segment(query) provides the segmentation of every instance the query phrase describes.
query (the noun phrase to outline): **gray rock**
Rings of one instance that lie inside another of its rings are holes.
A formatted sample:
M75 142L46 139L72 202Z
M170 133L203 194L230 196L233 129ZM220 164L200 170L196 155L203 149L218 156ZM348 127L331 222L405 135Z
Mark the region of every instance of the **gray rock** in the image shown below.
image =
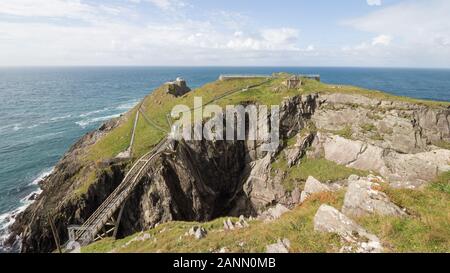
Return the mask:
M289 209L284 206L280 204L278 204L274 207L269 209L261 214L258 218L265 221L265 222L269 222L275 220L279 218L285 213L290 211Z
M363 141L345 139L339 136L321 133L317 135L318 140L318 144L324 151L325 159L329 160L341 165L362 170L374 171L386 178L389 183L395 183L399 188L403 182L408 189L413 184L415 188L434 179L440 173L450 171L449 159L450 157L450 150L442 149L438 149L426 152L421 152L413 154L404 154L363 142Z
M189 230L188 235L193 236L198 240L202 239L203 238L207 235L207 231L202 227L194 226Z
M233 222L232 223L231 218L229 218L225 221L224 222L224 229L227 230L233 230L235 228Z
M318 193L324 192L331 191L331 188L324 184L319 181L313 177L309 176L306 182L304 190L301 194L300 202L303 203L307 198L313 194Z
M235 224L239 224L240 228L245 228L249 227L249 225L247 221L246 221L244 216L242 214L239 218L239 221Z
M297 187L292 191L291 195L292 201L293 204L297 204L301 202L301 192L299 188Z
M400 208L391 202L386 194L376 189L379 185L379 184L371 182L366 179L358 179L360 180L350 181L345 197L342 212L347 215L359 217L370 214L374 214L394 216L403 216L407 214Z
M377 236L369 233L356 223L333 207L326 205L322 205L317 212L314 218L314 229L320 232L335 233L339 235L345 242L355 246L354 252L381 252L382 250L381 243Z
M199 240L203 238L207 235L207 231L203 228L201 227L197 229L195 233L195 237L198 241Z
M289 253L290 243L291 242L287 239L282 239L284 240L278 239L277 243L266 246L266 253Z
M294 146L289 148L285 149L285 157L287 161L287 164L289 168L297 164L300 159L304 154L307 148L311 145L313 141L315 136L313 133L309 132L310 133L302 133L304 134L299 133L296 137L296 142Z
M356 175L352 174L354 175L350 175L348 179L349 183L351 181L353 181L359 180L360 177Z

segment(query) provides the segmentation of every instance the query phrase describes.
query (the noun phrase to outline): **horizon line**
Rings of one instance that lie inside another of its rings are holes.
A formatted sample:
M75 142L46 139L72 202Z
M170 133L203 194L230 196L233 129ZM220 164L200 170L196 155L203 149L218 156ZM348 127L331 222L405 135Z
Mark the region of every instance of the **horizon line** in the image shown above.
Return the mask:
M377 69L410 69L449 70L450 67L427 67L389 66L332 66L334 65L326 66L308 66L276 65L245 65L241 66L237 65L190 65L192 66L184 65L0 65L0 69L11 68L354 68Z

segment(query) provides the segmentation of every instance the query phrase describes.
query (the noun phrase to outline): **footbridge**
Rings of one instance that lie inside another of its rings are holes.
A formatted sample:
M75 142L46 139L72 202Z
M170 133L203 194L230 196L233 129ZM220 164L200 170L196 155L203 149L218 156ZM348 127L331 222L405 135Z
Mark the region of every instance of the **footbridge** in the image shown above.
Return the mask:
M68 226L69 242L64 246L69 249L69 244L74 243L84 246L92 242L107 236L111 236L116 237L118 229L125 205L128 198L144 176L148 174L148 167L155 162L159 155L163 153L171 145L171 140L169 136L165 136L151 151L144 155L135 162L122 181L119 185L103 202L81 226ZM139 117L142 116L147 124L157 130L168 133L165 129L157 124L147 116L145 109L141 103L137 108L134 124L132 132L128 156L131 158L132 147L135 140L135 131L137 127ZM223 98L239 92L243 92L270 82L270 78L264 78L265 80L259 83L243 88L238 88L224 93L216 97L202 106L205 106ZM169 128L172 125L168 121ZM54 238L58 237L56 233Z

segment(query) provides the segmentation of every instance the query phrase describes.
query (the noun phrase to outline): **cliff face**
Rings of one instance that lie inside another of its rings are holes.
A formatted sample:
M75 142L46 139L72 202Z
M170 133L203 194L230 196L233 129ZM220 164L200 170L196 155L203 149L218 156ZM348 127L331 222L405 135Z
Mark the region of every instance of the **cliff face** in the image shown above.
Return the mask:
M322 158L351 168L377 172L393 185L399 187L418 187L435 177L438 173L450 170L450 150L438 147L450 142L450 109L441 107L435 108L408 103L373 99L358 95L338 94L297 96L284 100L281 105L281 126L280 131L283 141L276 153L264 153L259 150L261 143L245 141L201 141L177 142L173 150L169 149L159 156L157 162L148 167L147 173L126 204L120 228L122 236L153 227L157 224L174 220L193 221L206 221L222 216L256 215L277 202L291 207L299 202L299 193L303 184L298 184L294 190L285 188L283 182L288 173L287 168L293 168L302 164L302 158ZM43 183L43 194L17 220L12 229L14 238L20 235L23 243L22 252L51 252L55 247L48 223L47 214L55 211L55 223L62 241L67 240L67 225L81 224L121 182L128 164L119 162L111 162L100 172L86 194L74 199L65 200L73 188L81 164L78 157L83 151L83 147L89 146L117 125L113 122L86 136L71 148L56 168L55 172ZM278 158L284 158L287 164L286 168L276 169L272 163ZM291 145L289 139L293 139L296 144Z

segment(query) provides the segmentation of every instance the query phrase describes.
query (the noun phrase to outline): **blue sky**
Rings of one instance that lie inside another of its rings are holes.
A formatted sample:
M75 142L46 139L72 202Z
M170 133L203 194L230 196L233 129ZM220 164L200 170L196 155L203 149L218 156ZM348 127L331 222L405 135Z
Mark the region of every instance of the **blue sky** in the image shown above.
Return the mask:
M450 0L323 0L307 1L295 0L276 1L230 0L224 1L186 0L0 0L0 65L10 66L21 65L191 65L282 66L375 66L398 67L450 67Z

